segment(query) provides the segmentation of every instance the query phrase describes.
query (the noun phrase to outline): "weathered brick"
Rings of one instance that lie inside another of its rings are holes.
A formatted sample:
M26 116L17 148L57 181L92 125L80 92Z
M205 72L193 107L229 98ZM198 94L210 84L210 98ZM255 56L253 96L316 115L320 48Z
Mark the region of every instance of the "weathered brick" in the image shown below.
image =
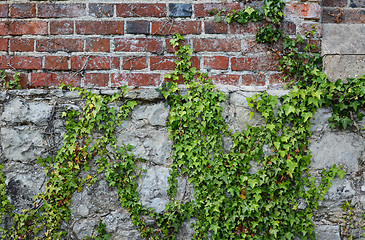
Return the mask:
M30 86L35 87L43 86L44 87L51 87L60 86L62 83L67 85L69 84L72 86L80 86L81 84L81 75L76 73L64 73L60 72L54 73L41 73L35 72L37 73L31 73L30 82Z
M52 3L54 4L39 4L38 7L38 17L41 18L71 18L85 16L87 15L86 9L86 5L84 4L79 3L75 4L69 3L60 3L62 4L56 3Z
M76 21L76 33L78 34L91 35L89 34L108 35L119 35L124 34L124 22L122 21Z
M223 56L206 56L208 57L204 57L204 67L209 70L212 69L220 70L224 70L228 69L229 63L229 57Z
M195 17L205 17L210 16L209 11L212 10L226 10L226 12L231 12L234 8L235 10L244 8L244 5L239 3L201 3L199 4L195 4L194 7L194 11Z
M7 18L8 16L9 10L9 6L6 4L0 4L0 18Z
M272 86L286 83L290 81L287 77L286 81L283 80L283 79L285 75L286 74L280 73L273 73L268 75L268 81L269 85L273 85Z
M73 34L74 32L74 23L75 22L66 20L67 21L54 21L50 22L50 34L53 35L66 35Z
M48 32L47 26L48 26L47 22L39 21L13 21L15 22L10 22L9 27L9 34L12 35L46 35Z
M170 53L174 52L178 50L178 47L175 47L175 50L172 46L170 42L171 38L167 38L166 40L165 38L166 46L166 51ZM182 40L180 43L181 46L189 44L189 40L185 38L183 42Z
M240 84L240 77L239 75L225 74L209 74L209 76L212 80L214 84L234 85L237 86Z
M131 34L150 34L150 22L148 21L127 21L126 24L126 33Z
M192 15L192 6L191 4L175 3L169 3L169 16L172 17L191 17Z
M10 16L13 18L34 18L36 15L36 5L31 3L18 3L16 4L12 4L10 8Z
M22 88L27 88L28 86L28 74L26 73L20 73L19 77L19 81ZM6 71L5 74L5 82L7 82L14 79L14 75L15 73L19 73L20 72Z
M265 81L265 75L263 74L253 74L247 73L249 74L243 74L241 77L241 84L244 86L264 86L266 82Z
M193 39L193 47L194 51L199 52L205 51L216 52L220 51L227 52L237 52L241 50L241 41L236 39Z
M290 17L297 17L305 19L314 19L319 20L321 16L321 8L319 4L317 3L311 3L305 2L307 3L286 3L285 7L284 8L284 12L285 16Z
M44 63L44 69L51 70L67 70L69 69L68 64L69 57L67 56L45 56Z
M80 69L91 70L97 70L102 69L106 70L113 69L119 69L120 64L120 60L118 57L90 56L72 56L71 59L71 69L75 69L80 70Z
M150 59L150 69L153 70L174 70L175 68L175 61L178 60L175 56L151 56ZM192 67L197 67L195 68L200 69L200 62L199 58L195 57L191 57Z
M68 38L64 39L56 38L58 39L41 39L37 40L36 47L36 51L43 52L55 52L59 51L70 52L79 52L83 51L83 40L81 39L72 39Z
M122 69L127 70L139 70L146 69L147 67L147 61L146 57L136 56L125 56L127 57L123 57L123 60Z
M0 69L8 69L10 68L9 63L9 56L7 55L0 55Z
M87 52L110 52L110 40L106 38L89 38L87 39L86 40L85 47Z
M34 44L35 40L34 39L24 38L19 38L15 39L10 39L10 51L17 52L29 52L34 51Z
M0 36L4 36L9 35L10 22L8 21L3 21L5 22L0 22Z
M42 59L38 57L22 56L10 56L9 61L10 66L13 68L17 69L36 70L40 70L42 67Z
M213 21L207 21L209 22L205 22L205 27L204 25L205 33L208 34L220 34L227 33L228 31L228 26L227 24L222 22L218 23L217 23Z
M164 17L168 14L167 13L166 5L162 3L161 4L157 3L125 3L123 4L117 4L116 7L116 16L119 17Z
M161 40L142 38L117 38L119 39L115 39L115 51L130 52L150 52L155 53L162 52L163 50L163 45Z
M8 39L6 38L0 38L0 51L7 51L8 49Z
M268 24L264 22L249 22L245 24L241 24L234 22L230 24L229 25L229 33L234 34L256 34L258 33L260 28L264 27Z
M99 3L90 3L89 6L89 12L90 16L101 18L102 17L113 17L114 13L114 6L113 4Z
M298 27L298 31L297 33L303 36L306 36L308 32L311 34L313 30L316 31L316 34L312 37L321 38L323 34L323 25L319 23L301 23Z
M263 57L235 57L231 58L231 69L234 71L273 71L278 70L278 61L276 60L272 57L267 57L261 56Z
M325 7L343 7L347 6L347 0L322 0L322 6Z
M86 73L84 77L84 86L88 88L93 87L105 87L109 85L109 74L107 73Z
M365 8L365 2L362 0L350 0L350 4L349 7L356 8Z
M117 87L125 85L137 87L148 86L158 86L160 83L160 74L156 73L120 73L118 74L112 74L111 82L112 86L113 87Z
M348 24L365 23L365 11L360 9L332 9L324 8L322 16L322 22L325 23L341 23Z
M199 21L156 21L152 22L152 29L151 31L153 35L169 35L174 33L178 33L183 35L186 34L200 34L201 32L201 22Z
M295 23L290 21L283 21L281 25L283 32L287 35L295 35L296 33L296 27L297 27Z

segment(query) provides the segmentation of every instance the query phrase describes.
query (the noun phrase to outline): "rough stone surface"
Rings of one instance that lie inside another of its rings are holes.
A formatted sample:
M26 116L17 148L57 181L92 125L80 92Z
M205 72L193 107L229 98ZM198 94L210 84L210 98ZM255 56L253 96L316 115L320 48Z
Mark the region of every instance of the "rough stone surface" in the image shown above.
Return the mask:
M83 102L76 94L60 90L35 90L0 92L0 163L4 163L8 196L18 212L32 205L32 196L44 190L46 179L41 166L35 163L36 158L54 154L62 143L62 137L65 132L65 121L60 117L65 108L80 110ZM317 239L340 239L340 229L343 223L342 206L343 201L351 201L354 206L358 206L355 212L361 215L365 205L365 176L362 172L365 161L365 142L363 138L349 131L330 130L327 119L331 116L331 109L319 109L311 121L313 134L310 140L310 148L313 159L310 172L320 181L319 171L323 168L329 168L332 164L343 165L347 173L343 180L336 178L314 216ZM169 200L167 196L168 178L171 164L172 144L168 137L166 126L169 111L160 95L153 89L142 89L129 92L127 98L136 100L138 104L127 118L117 130L118 146L129 144L133 145L132 153L148 161L138 165L146 170L137 181L139 196L142 204L148 208L152 208L157 212L164 211L165 205ZM68 232L66 239L83 239L87 236L95 236L97 227L100 221L106 225L106 231L111 234L111 239L142 240L126 209L121 208L116 189L109 186L101 174L96 183L73 194L70 209L72 218L61 227ZM259 126L265 123L257 113L251 120L249 116L250 109L245 98L252 95L256 92L243 91L238 88L223 88L227 101L222 103L223 111L222 115L233 131L245 130L247 124ZM194 189L185 176L178 177L176 199L182 202L194 200ZM191 226L195 219L184 222L177 239L182 240L192 239L194 230ZM261 166L252 160L250 173L257 173ZM120 90L103 89L95 91L110 95ZM227 136L224 140L225 151L230 151L231 142ZM270 90L270 94L281 96L287 91ZM265 145L263 151L265 155L273 154L270 148ZM147 225L154 225L153 219L147 219ZM307 206L303 201L298 208L303 209ZM353 232L357 237L361 232ZM83 178L89 173L82 173ZM93 166L90 171L96 171Z
M330 168L334 163L338 166L344 165L342 166L350 172L357 172L359 169L359 161L361 157L365 147L365 143L364 139L360 137L353 133L349 133L345 134L340 132L326 132L320 140L316 141L312 141L309 147L311 151L312 156L311 168L316 169Z
M170 3L169 5L169 9L170 13L169 15L172 17L191 17L192 15L192 5L190 4L171 3Z
M320 225L315 228L316 233L316 239L321 240L341 240L338 226L328 225Z
M365 54L365 24L324 24L323 27L322 52L323 55L344 54Z
M329 80L334 81L341 78L344 82L348 78L357 78L365 74L365 55L327 55L323 57L324 71L327 76L328 76Z

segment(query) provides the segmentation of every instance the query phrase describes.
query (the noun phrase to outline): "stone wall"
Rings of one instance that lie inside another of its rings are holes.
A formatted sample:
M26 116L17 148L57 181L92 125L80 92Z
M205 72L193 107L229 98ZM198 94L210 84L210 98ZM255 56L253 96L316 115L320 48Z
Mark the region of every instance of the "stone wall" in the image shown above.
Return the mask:
M76 109L80 108L82 103L76 93L57 90L30 89L32 90L13 90L0 93L0 164L4 163L8 197L18 212L32 206L32 196L43 190L46 179L41 166L35 163L37 157L44 157L54 154L62 142L62 136L65 131L61 114L66 107ZM311 169L312 175L317 176L323 168L327 169L334 163L343 166L347 173L343 180L336 179L314 217L318 239L340 240L341 228L344 224L342 205L343 201L350 201L359 215L365 207L365 177L364 173L365 151L365 141L362 137L350 131L330 130L327 119L332 113L327 109L319 109L312 120L312 135L310 149L313 155ZM164 204L169 201L166 193L172 143L169 139L165 126L169 111L160 95L153 89L141 89L128 92L127 98L137 99L138 104L127 119L118 129L117 134L118 143L124 142L134 145L133 152L137 157L143 157L149 161L141 166L147 170L138 181L138 191L142 204L159 212L164 211ZM72 217L63 227L68 231L67 239L84 239L86 235L93 235L100 220L106 225L106 230L112 234L112 239L140 239L138 232L132 224L127 211L121 208L117 196L116 189L110 188L101 175L98 182L73 194L70 208ZM256 126L264 123L259 117L249 118L249 108L245 98L255 93L237 88L221 86L227 97L227 101L223 104L225 120L233 131L242 131L247 124ZM192 200L193 190L184 178L178 180L177 200ZM179 233L179 239L189 239L193 231L186 222ZM281 95L286 92L282 90L270 90L269 94ZM105 89L97 91L109 95L113 91ZM361 233L354 230L353 235L357 236ZM358 223L364 220L358 218Z

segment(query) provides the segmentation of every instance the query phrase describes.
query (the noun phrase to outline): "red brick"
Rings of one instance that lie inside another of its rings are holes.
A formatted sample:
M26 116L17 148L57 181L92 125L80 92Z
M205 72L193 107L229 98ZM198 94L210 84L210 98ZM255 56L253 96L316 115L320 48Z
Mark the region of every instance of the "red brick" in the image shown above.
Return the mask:
M179 59L178 58L174 56L154 56L150 57L150 69L153 70L174 70L175 68L175 61ZM200 69L200 61L198 57L194 56L192 58L191 56L192 67L194 67L198 69Z
M174 33L178 33L183 35L186 34L200 34L201 32L201 22L199 21L154 21L153 23L152 21L151 33L154 35L169 35Z
M0 55L0 69L9 69L10 67L8 63L9 63L9 56L5 55Z
M0 36L4 36L9 35L10 22L6 21L7 22L0 22Z
M322 37L323 31L323 25L320 23L301 23L298 27L298 34L302 35L303 36L311 36L312 29L316 31L316 34L312 37L320 38ZM307 34L308 32L310 33L309 35Z
M232 34L256 34L258 33L260 28L264 27L269 24L268 23L262 22L249 22L245 24L242 24L234 22L229 25L229 32Z
M20 38L16 39L10 39L10 51L17 52L29 52L34 51L34 39L24 38Z
M16 69L37 70L38 70L42 68L42 59L38 57L22 56L11 56L9 60L10 60L10 66Z
M158 86L160 83L160 74L156 73L120 73L118 74L112 74L112 78L111 81L112 87L118 87L124 85L139 87L144 86Z
M123 63L122 68L125 70L141 70L147 68L147 61L146 57L130 56L126 56L128 57L123 57Z
M11 22L9 26L9 34L12 35L46 35L48 32L47 26L47 22L39 21L14 21L16 22Z
M28 74L26 73L20 73L19 79L20 84L23 89L28 87ZM18 72L5 72L5 82L7 82L14 79L14 74Z
M105 87L109 85L109 74L107 73L86 73L84 77L84 86L89 88L92 87Z
M234 9L236 10L244 8L244 5L239 3L202 3L200 4L196 4L194 5L194 9L195 17L203 17L210 16L209 11L212 10L226 10L226 12L230 12Z
M171 38L167 38L166 40L165 38L166 46L166 51L170 53L174 52L178 50L178 47L177 47L174 49L171 44L170 42ZM185 45L189 44L189 40L185 38L185 40L184 41L180 41L180 45Z
M130 52L147 52L158 53L163 52L163 45L161 40L150 39L144 38L117 38L119 39L115 39L115 51Z
M90 57L84 56L72 56L71 59L71 69L75 69L80 70L80 69L91 70L98 70L103 69L107 70L112 69L119 69L120 61L118 57L113 57L93 56L88 56Z
M69 84L73 86L80 86L81 84L81 78L80 74L74 73L64 73L58 72L60 73L31 73L31 77L30 84L33 87L41 87L39 86L48 87L54 87L59 86L63 83L67 85Z
M34 18L36 15L36 5L31 3L19 3L17 4L12 4L10 10L10 16L13 18Z
M360 9L330 9L324 8L324 10L322 14L322 22L325 23L337 23L354 24L358 23L362 24L365 23L365 11Z
M269 85L279 85L289 82L288 78L285 82L283 79L285 75L286 74L280 73L273 73L268 76Z
M96 3L90 3L89 6L89 12L90 16L99 17L97 18L106 17L113 17L114 13L114 4Z
M50 23L50 34L53 35L64 35L73 34L74 32L74 22L72 21L53 21L51 22Z
M284 8L284 13L286 17L297 17L305 19L314 19L319 20L321 16L321 8L319 4L317 3L286 3L285 7Z
M83 40L81 39L68 39L70 38L65 39L61 39L57 38L59 39L43 39L37 40L36 49L36 51L43 52L55 52L59 51L70 52L79 52L83 51Z
M204 57L204 64L205 68L209 70L210 69L224 70L228 69L229 63L229 58L225 56L212 56L210 57Z
M240 40L234 39L193 39L193 47L194 51L199 52L204 51L219 52L217 51L230 52L237 52L241 50L241 44Z
M214 84L234 85L236 86L240 84L240 77L239 75L225 74L209 74L209 76L212 80Z
M8 17L9 10L9 6L6 4L0 4L0 18L4 18Z
M116 16L119 17L165 17L167 14L166 5L162 3L160 4L156 3L135 3L137 4L130 3L127 3L123 4L117 4L116 7Z
M222 22L218 23L211 21L207 21L209 22L205 22L205 27L204 25L205 33L208 34L223 34L228 32L228 26L227 24Z
M0 51L7 51L8 49L8 39L6 38L0 38Z
M242 85L245 86L264 86L266 82L265 79L265 75L261 73L257 74L245 74L241 76Z
M86 9L86 5L81 3L75 4L68 3L60 4L55 3L51 4L39 4L38 7L38 17L41 18L71 18L85 16L87 15Z
M117 35L124 34L124 22L122 21L77 21L76 24L76 33L78 34L91 35L89 34L110 35Z
M86 47L86 51L91 52L110 52L110 40L106 38L87 38L86 41L85 45Z
M68 64L69 57L67 56L45 56L44 67L45 69L50 70L67 70L69 69Z
M231 60L231 69L234 71L274 71L278 69L278 61L276 60L272 57L233 57Z

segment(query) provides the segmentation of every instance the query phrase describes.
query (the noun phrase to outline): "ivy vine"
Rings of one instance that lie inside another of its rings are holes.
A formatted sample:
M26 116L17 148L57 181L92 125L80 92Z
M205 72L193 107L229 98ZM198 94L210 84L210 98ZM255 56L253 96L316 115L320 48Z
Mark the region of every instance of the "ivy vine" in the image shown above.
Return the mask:
M284 17L283 12L284 2L280 0L265 0L262 11L250 7L229 13L225 17L227 23L237 22L242 24L264 20L269 24L256 35L257 42L271 44L282 39L283 47L280 62L280 69L290 81L290 92L280 98L264 92L256 94L246 100L254 111L250 114L260 114L265 123L258 127L247 126L246 130L239 132L230 131L222 116L222 103L226 100L224 94L216 89L207 75L192 67L190 46L180 44L184 37L176 33L171 41L178 59L174 72L165 76L168 80L158 89L170 107L167 128L173 144L173 150L168 192L171 199L161 214L142 206L138 196L136 180L143 169L138 170L135 164L146 160L135 158L131 152L132 146L117 146L114 134L116 129L136 105L136 101L126 101L123 97L128 90L124 87L120 93L109 96L98 95L79 88L67 87L72 91L78 91L85 102L82 112L69 109L61 115L67 119L63 145L55 156L37 161L44 167L48 179L45 191L37 195L32 208L16 213L6 196L4 173L0 171L0 220L6 215L12 219L12 226L8 229L0 229L0 239L60 239L67 234L61 228L61 223L70 219L70 203L73 192L82 190L85 185L92 184L97 180L96 173L91 175L89 164L96 164L97 174L103 174L111 187L115 187L122 207L128 210L132 221L142 236L148 239L175 239L183 222L194 218L194 239L252 239L314 239L313 213L330 186L334 176L344 177L345 172L335 166L323 170L320 178L312 177L308 169L311 157L308 147L311 134L310 120L319 107L330 107L334 110L330 121L332 127L353 128L360 133L365 129L359 124L364 115L361 110L365 102L365 76L355 79L350 79L345 83L340 81L330 82L320 70L321 60L319 54L313 51L315 46L307 44L301 36L292 39L284 35L280 28L280 23ZM188 182L194 187L194 201L180 202L175 199L178 176L188 178ZM96 239L109 239L109 235L105 230L105 225L99 223ZM229 151L224 149L224 137L231 138L232 144ZM177 82L181 78L185 81L185 93L178 87ZM218 21L222 20L222 11L211 11ZM147 215L156 221L152 226L146 224ZM85 178L81 171L89 171ZM111 107L111 103L116 103L118 108Z

